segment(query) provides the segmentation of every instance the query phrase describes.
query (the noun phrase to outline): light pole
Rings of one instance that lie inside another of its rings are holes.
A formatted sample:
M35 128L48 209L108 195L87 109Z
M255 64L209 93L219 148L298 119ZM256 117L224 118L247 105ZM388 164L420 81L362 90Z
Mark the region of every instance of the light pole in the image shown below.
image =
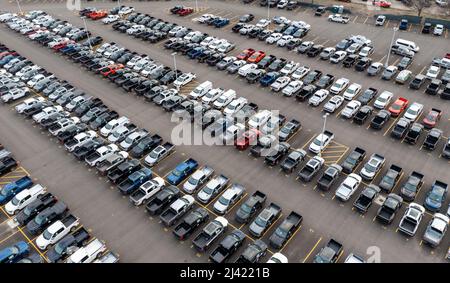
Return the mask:
M20 5L19 0L16 0L16 1L20 14L23 14L23 12Z
M83 16L82 20L83 19L84 26L86 31L89 45L90 50L92 51L92 47L90 39L89 32L87 28L87 26L85 18Z
M385 64L385 68L387 68L389 63L390 53L391 55L392 46L394 42L396 32L398 29L399 28L395 27L393 29L393 35L391 41L391 42L387 56L387 58Z
M326 129L326 124L327 118L329 115L329 113L325 113L323 116L324 121L323 124L322 134L320 144L318 156L321 157L322 148L323 144L324 133Z
M268 10L267 11L267 18L269 21L270 17L270 3L271 2L267 1Z
M177 80L178 78L177 73L176 58L177 52L173 52L171 55L173 56L174 69L175 73L175 79ZM176 87L178 91L179 89L179 88L177 84Z
M198 10L198 0L195 0L195 12L198 12L199 8Z

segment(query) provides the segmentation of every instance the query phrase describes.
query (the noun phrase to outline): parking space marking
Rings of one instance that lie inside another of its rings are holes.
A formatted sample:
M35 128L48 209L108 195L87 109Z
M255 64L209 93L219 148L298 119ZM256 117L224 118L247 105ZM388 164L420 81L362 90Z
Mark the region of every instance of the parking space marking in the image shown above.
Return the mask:
M320 242L321 242L322 238L321 236L319 239L313 247L309 252L302 262L303 263L305 263L314 250L315 250Z
M283 252L283 251L289 243L301 229L302 227L302 225L300 225L288 240L279 251L280 253Z
M389 131L390 133L390 131L392 128L397 122L400 118L400 114L391 124L388 128L384 133L383 136L386 136Z

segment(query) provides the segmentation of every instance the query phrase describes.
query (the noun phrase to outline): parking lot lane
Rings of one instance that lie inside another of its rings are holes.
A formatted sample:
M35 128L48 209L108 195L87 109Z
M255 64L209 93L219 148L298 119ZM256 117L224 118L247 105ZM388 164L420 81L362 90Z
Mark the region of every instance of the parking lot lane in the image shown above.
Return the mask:
M319 245L321 242L323 238L321 237L320 237L311 248L301 262L304 263L308 262L312 262L313 261L308 261L313 253Z

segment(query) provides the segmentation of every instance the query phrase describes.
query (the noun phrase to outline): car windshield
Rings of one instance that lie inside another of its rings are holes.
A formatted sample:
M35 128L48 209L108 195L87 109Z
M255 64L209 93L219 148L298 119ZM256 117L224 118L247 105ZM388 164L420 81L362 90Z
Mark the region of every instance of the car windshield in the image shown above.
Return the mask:
M113 135L113 137L118 138L121 136L121 133L117 131L118 132L114 132Z
M266 220L261 218L262 217L258 217L255 221L255 224L261 227L265 227L267 225L267 221Z
M399 104L393 104L392 107L393 110L400 110L401 109L401 105Z
M276 234L277 235L282 238L286 238L288 233L284 229L280 228L277 228L275 232Z
M18 205L20 201L19 200L17 197L14 197L11 201L12 204L16 206Z
M394 180L391 176L387 175L385 176L384 176L383 180L385 183L392 184L394 183Z
M125 143L129 144L133 143L133 139L129 136L125 139Z
M108 123L105 127L105 129L110 130L113 128L114 124L112 124Z
M39 225L43 224L46 218L46 216L41 214L37 215L39 216L36 216L35 220L36 224L40 224Z
M245 203L241 206L241 210L246 213L250 214L252 209L252 207Z
M152 151L149 156L153 159L157 159L158 158L158 154L156 152Z
M210 195L214 192L213 188L209 187L210 186L206 186L203 188L203 192L209 195Z
M405 184L404 187L405 190L411 192L415 192L416 190L416 186L408 182L408 183Z
M365 165L365 169L369 172L375 172L376 170L376 168L372 165L368 163Z
M8 196L8 195L10 191L6 189L3 188L1 192L1 195L4 196Z
M228 206L230 202L230 200L225 198L222 196L219 198L219 203L225 206Z
M442 195L438 192L437 192L434 190L432 190L429 195L429 199L430 199L434 201L438 202L442 201Z
M198 184L199 180L195 178L192 177L188 180L189 184L190 184L194 186L196 186Z
M322 139L316 138L313 143L318 146L320 146L324 144L325 140L325 138Z
M66 248L62 243L58 243L56 244L54 249L56 253L61 255L62 254L63 254L66 249Z
M45 230L43 234L43 238L47 240L50 240L52 236L52 234L47 230Z
M380 102L386 102L387 100L387 98L383 97L379 97L378 100Z
M415 109L411 109L410 107L407 111L408 114L415 115L417 114L417 110Z

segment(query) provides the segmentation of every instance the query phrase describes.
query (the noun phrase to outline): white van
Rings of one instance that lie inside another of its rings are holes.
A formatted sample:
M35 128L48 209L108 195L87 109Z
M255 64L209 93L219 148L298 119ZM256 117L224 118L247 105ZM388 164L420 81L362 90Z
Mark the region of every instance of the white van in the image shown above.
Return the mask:
M194 99L201 97L207 93L211 90L213 86L212 82L208 81L205 81L199 85L193 90L190 92L189 96L193 98Z
M227 106L232 100L236 98L236 93L233 89L229 89L221 95L218 99L214 101L213 106L215 108L220 110Z
M395 45L396 45L400 46L405 47L417 53L420 49L419 46L416 45L416 43L411 41L399 38L399 39L396 40Z
M251 63L249 64L247 64L239 68L238 73L239 75L243 77L248 76L246 75L252 71L257 69L257 64Z

